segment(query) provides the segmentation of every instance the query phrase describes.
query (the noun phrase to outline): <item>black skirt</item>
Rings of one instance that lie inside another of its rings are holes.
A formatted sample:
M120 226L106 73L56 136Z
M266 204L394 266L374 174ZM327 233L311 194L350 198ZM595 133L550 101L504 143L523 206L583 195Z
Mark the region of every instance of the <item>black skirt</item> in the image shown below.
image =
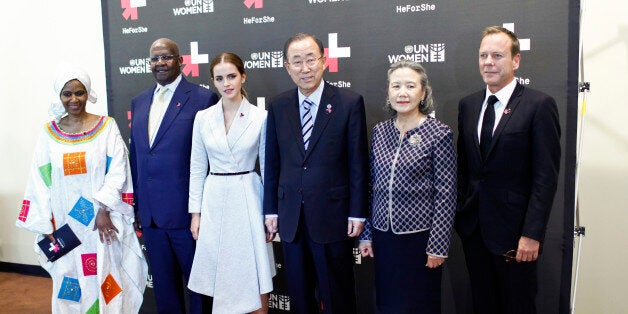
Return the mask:
M390 231L382 232L373 228L373 244L375 275L375 284L377 312L384 314L393 313L397 314L406 313L440 313L441 305L441 288L442 266L432 270L426 266L427 261L426 248L429 236L429 230L422 232L407 234L394 234Z

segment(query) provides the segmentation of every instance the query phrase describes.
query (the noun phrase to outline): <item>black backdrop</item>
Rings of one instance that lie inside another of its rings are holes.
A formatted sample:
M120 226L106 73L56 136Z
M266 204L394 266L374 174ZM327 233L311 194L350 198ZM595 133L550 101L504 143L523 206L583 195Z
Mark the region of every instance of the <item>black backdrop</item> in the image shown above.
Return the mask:
M333 84L351 89L365 96L369 131L376 123L388 118L381 108L386 95L386 72L389 65L400 58L408 58L421 62L427 70L434 92L436 103L436 117L456 130L457 103L460 98L484 87L478 69L477 54L482 28L491 25L503 25L515 31L522 42L522 63L516 74L522 84L542 90L555 98L558 104L563 137L561 141L563 152L558 189L539 266L539 294L537 302L540 313L568 313L571 282L575 148L577 121L577 74L579 1L557 0L534 1L494 0L463 1L365 0L130 0L112 1L102 0L109 114L116 119L125 139L129 135L130 99L154 83L148 61L149 46L156 38L167 37L178 42L184 61L183 72L188 80L211 88L208 63L218 52L229 51L241 56L247 68L246 88L252 103L263 106L271 96L295 86L281 65L283 42L296 32L311 32L323 41L328 58L324 79ZM443 313L470 313L470 293L460 240L455 236L443 277ZM371 313L373 302L372 261L355 256L359 313ZM275 289L271 296L271 312L280 313L290 309L282 270L281 245L274 243L278 273L274 281ZM147 289L143 312L154 312L154 302L151 289Z

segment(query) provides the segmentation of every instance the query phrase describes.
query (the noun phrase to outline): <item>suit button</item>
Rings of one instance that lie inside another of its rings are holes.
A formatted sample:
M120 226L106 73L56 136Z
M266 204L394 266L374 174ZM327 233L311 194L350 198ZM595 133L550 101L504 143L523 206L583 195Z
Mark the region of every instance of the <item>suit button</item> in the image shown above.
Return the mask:
M307 170L307 166L305 166L304 165L303 170Z

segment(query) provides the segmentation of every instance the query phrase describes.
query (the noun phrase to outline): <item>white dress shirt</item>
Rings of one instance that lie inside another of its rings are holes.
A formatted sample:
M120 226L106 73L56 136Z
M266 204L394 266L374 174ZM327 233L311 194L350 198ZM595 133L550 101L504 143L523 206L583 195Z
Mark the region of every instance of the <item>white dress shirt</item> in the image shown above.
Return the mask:
M324 81L321 81L318 87L308 96L303 95L299 89L298 93L300 117L303 117L306 111L303 105L303 101L307 98L313 103L310 110L312 117L313 124L315 125L316 118L319 105L324 87Z
M494 103L495 117L495 123L493 127L493 132L494 132L503 114L509 100L516 86L516 79L513 79L510 83L494 94L498 98L498 102ZM483 120L485 110L486 110L488 98L493 94L489 91L487 86L485 98L480 112L477 128L478 141L480 141L481 131Z

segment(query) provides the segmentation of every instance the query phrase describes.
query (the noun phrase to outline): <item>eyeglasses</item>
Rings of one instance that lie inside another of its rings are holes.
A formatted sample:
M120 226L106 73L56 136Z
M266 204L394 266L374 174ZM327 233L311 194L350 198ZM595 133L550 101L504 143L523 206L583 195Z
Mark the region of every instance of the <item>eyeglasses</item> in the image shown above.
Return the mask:
M505 259L506 262L516 261L517 250L513 249L512 249L508 251L502 254L502 255Z
M155 63L159 61L160 60L166 62L167 62L174 59L175 58L179 56L177 55L162 55L160 56L153 56L149 59L151 63Z
M304 61L303 60L299 60L291 62L285 62L294 68L295 69L302 69L304 65L306 65L310 68L311 68L315 67L320 59L324 57L325 56L321 56L317 58L309 58Z

